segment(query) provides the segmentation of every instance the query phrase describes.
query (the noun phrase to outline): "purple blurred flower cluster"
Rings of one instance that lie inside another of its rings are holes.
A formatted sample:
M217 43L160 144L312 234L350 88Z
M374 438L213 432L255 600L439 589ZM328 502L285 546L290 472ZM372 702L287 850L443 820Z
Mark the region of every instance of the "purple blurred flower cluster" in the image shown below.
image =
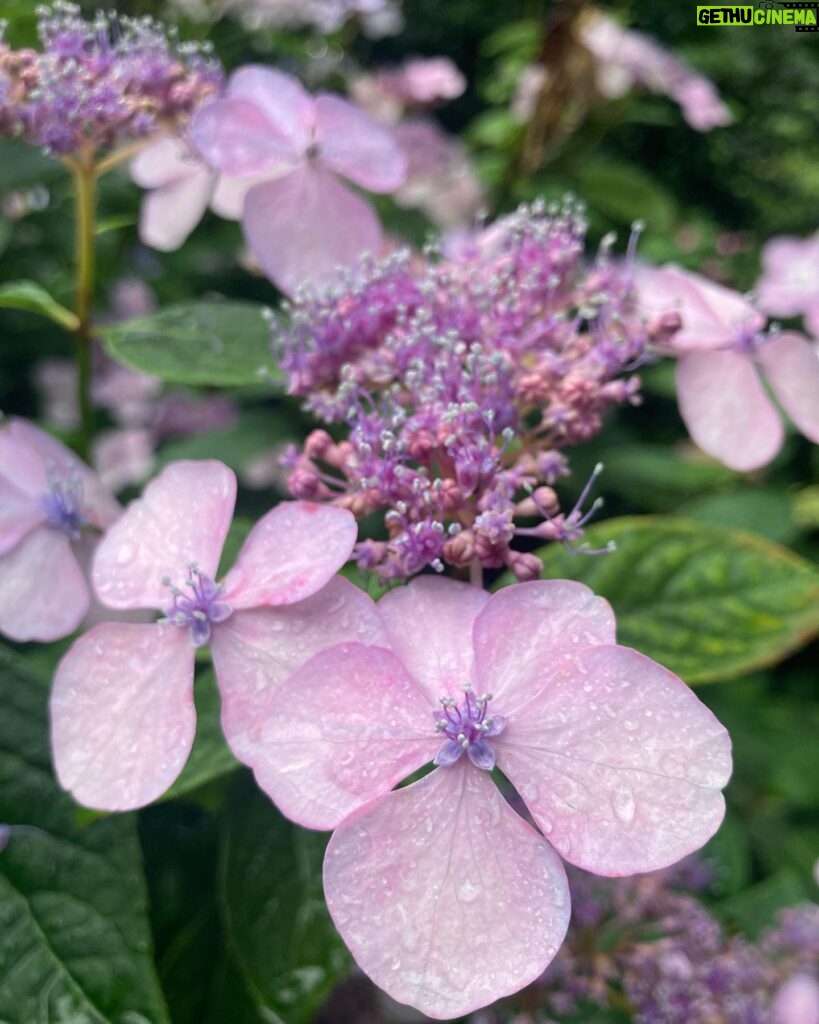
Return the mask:
M97 12L89 21L83 18L78 5L61 1L37 8L38 33L43 51L10 48L0 37L0 135L18 136L58 157L108 150L123 141L144 138L160 129L184 123L205 98L220 88L222 75L219 63L210 57L207 44L181 43L173 34L148 17L132 18Z
M582 1006L627 1007L635 1024L797 1024L812 1018L789 1015L795 987L800 988L796 998L805 999L804 992L812 987L819 1001L816 966L819 961L819 907L811 903L781 911L776 925L754 942L740 935L730 935L694 895L709 884L710 868L694 856L667 870L621 879L603 879L570 869L574 913L566 942L526 1002L541 1008L532 1016L516 1017L516 1024L549 1024L573 1014Z
M569 199L561 207L528 206L453 248L448 257L429 252L423 258L404 253L365 266L342 286L319 293L303 291L289 309L289 323L276 322L273 339L292 394L306 398L305 407L327 425L344 424L349 436L338 443L323 429L310 434L302 451L289 454L290 488L297 497L329 501L351 509L359 518L383 510L387 538L358 545L358 563L386 581L410 576L427 567L509 567L521 581L538 577L540 560L511 546L516 537L569 541L579 538L586 518L579 505L563 513L552 485L569 471L563 448L593 438L609 405L638 401L639 380L628 372L642 360L649 340L647 327L635 313L629 278L632 253L623 265L611 259L609 238L590 263L584 257L585 224L582 208Z

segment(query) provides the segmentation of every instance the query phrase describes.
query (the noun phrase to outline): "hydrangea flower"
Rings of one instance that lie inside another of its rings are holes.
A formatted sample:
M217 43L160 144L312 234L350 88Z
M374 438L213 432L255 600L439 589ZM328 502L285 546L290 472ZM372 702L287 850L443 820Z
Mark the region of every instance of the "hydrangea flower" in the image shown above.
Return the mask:
M731 772L730 742L726 731L679 678L641 654L615 644L615 621L609 605L578 582L548 581L513 585L493 595L450 579L423 576L385 596L377 607L387 641L377 644L346 643L318 653L279 688L268 705L252 764L260 784L288 817L309 828L335 829L326 852L323 884L332 918L361 968L391 996L435 1018L457 1017L518 989L537 978L558 951L569 921L569 891L560 857L593 872L615 876L663 868L700 846L717 830L725 811L721 791ZM514 785L536 828L511 807L489 773L496 765ZM392 788L432 761L436 769L407 787Z
M91 20L83 19L79 5L59 0L51 5L37 7L38 33L43 52L27 49L13 50L5 44L0 33L0 135L22 136L28 142L58 156L85 155L112 148L123 141L143 139L160 130L184 124L206 96L212 95L222 84L221 66L210 57L209 46L180 42L160 24L147 17L131 18L98 11Z
M775 1024L819 1024L819 981L814 977L807 974L796 974L783 983L774 998L773 1011Z
M765 319L742 295L691 272L670 265L662 268L641 267L634 276L642 310L649 315L680 314L683 326L673 336L668 349L677 357L677 388L680 413L693 439L703 450L737 471L751 471L769 463L780 450L784 437L782 418L763 387L762 376L783 408L804 435L819 444L819 354L803 336L790 330L763 335Z
M771 239L763 247L761 255L763 272L756 286L755 294L760 308L772 316L791 317L803 314L819 312L819 230L814 235L806 239L784 236Z
M82 804L106 810L124 810L150 803L174 781L187 759L195 733L193 682L196 649L209 643L222 699L222 720L225 734L236 756L245 760L253 746L257 707L273 685L318 649L354 634L367 636L371 601L346 580L329 581L349 556L357 535L353 517L345 511L296 502L280 504L257 523L221 584L214 581L232 516L236 490L235 474L221 463L184 461L170 464L130 506L100 544L93 566L93 583L102 602L114 609L160 609L164 617L152 624L102 623L79 638L58 665L51 701L53 751L58 779Z
M249 247L267 275L285 292L294 292L303 282L322 283L333 278L339 267L352 265L365 253L378 253L382 239L379 218L364 200L337 181L339 175L370 191L389 193L402 185L406 172L404 156L388 131L341 97L329 94L308 95L295 78L270 68L247 66L232 75L225 97L208 104L196 115L191 128L192 139L206 161L219 172L241 178L267 178L247 192L242 223Z
M67 636L78 627L90 609L91 599L84 566L89 557L94 535L112 525L122 510L111 494L104 488L91 470L61 443L24 420L12 419L0 423L0 632L14 640L48 642Z
M241 218L245 194L252 183L220 176L198 158L182 138L167 136L143 148L130 165L131 180L149 192L141 202L139 225L140 238L143 243L160 251L173 251L182 245L199 222L209 206L219 216L233 221Z

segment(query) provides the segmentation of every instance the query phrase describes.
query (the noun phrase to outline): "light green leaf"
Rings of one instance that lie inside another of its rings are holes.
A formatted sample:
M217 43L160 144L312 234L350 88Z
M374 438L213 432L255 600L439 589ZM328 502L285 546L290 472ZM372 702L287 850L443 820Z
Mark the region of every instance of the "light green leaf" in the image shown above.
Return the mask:
M642 169L629 163L599 158L585 162L581 170L577 190L587 203L591 210L597 211L628 227L635 220L643 220L650 232L667 232L673 228L677 217L675 200L669 192Z
M77 807L56 785L50 763L46 711L48 686L28 669L23 659L2 647L0 663L0 821L12 826L8 844L0 855L0 1021L11 1024L170 1024L152 962L146 894L134 815L109 816L80 829L76 824Z
M810 563L777 545L752 534L670 518L626 517L601 523L586 532L585 539L593 549L603 547L611 540L617 543L615 553L592 556L571 553L556 543L541 551L545 578L577 579L611 602L617 617L619 642L647 654L692 684L735 678L759 667L778 662L819 632L819 574ZM506 574L499 585L512 582Z
M261 1006L287 1024L307 1024L348 966L348 956L330 918L323 898L321 868L327 836L291 825L247 778L241 780L227 812L223 842L222 901L227 929L238 964Z
M224 387L250 385L280 377L272 358L269 327L264 315L264 308L252 302L200 302L166 307L155 314L118 324L106 326L99 330L111 355L126 366L155 376L167 382L201 386L219 386Z
M79 322L75 314L60 304L41 286L32 281L20 280L0 285L0 307L11 308L37 313L51 320L70 332L77 329Z

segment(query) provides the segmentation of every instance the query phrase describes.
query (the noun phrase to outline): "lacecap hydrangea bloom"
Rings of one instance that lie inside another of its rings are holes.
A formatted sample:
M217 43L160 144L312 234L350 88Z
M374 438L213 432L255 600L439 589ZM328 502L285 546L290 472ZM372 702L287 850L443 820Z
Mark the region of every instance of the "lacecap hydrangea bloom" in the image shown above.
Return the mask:
M759 307L771 316L788 317L804 315L811 329L819 328L819 230L811 236L805 239L788 236L779 236L771 239L763 246L761 254L762 274L756 285L755 294Z
M344 284L315 294L305 292L289 307L287 321L274 324L274 340L291 393L304 397L307 409L327 424L343 424L350 433L340 443L318 430L288 460L291 493L307 500L332 501L362 516L382 512L388 539L361 543L357 551L358 563L387 580L411 576L426 567L509 567L520 580L539 576L540 560L514 547L517 538L575 541L589 516L580 506L562 512L553 485L569 471L564 449L596 436L611 405L639 401L639 380L630 372L644 357L653 328L636 315L628 269L610 258L610 238L590 264L584 258L585 219L576 203L561 208L527 207L455 247L449 258L432 254L420 261L407 252L363 267Z
M191 138L205 161L218 172L240 179L255 179L245 198L242 223L248 246L266 274L285 293L293 293L303 283L325 283L336 276L339 267L352 265L366 253L379 254L382 240L381 225L372 207L337 179L342 177L373 193L391 193L403 183L406 175L405 157L389 131L338 95L328 94L309 95L294 77L270 68L247 66L232 74L225 96L204 106L192 121Z
M653 268L645 266L637 269L634 280L645 315L677 314L682 325L670 338L665 350L677 358L677 394L680 412L693 440L706 452L736 471L750 471L768 464L780 450L785 436L782 417L763 386L763 377L776 399L802 434L819 444L819 351L804 336L794 331L763 331L766 319L745 296L696 274L674 266Z
M221 553L232 517L236 491L235 474L221 463L183 461L170 464L129 507L100 543L91 574L100 601L116 610L159 609L163 618L152 624L105 622L89 630L75 642L57 667L51 699L52 741L56 771L61 784L83 804L104 810L126 810L149 803L169 787L186 762L196 730L193 685L196 649L209 643L222 700L222 724L235 755L244 760L253 746L259 708L274 685L318 649L354 635L369 636L355 626L360 591L343 579L329 581L350 555L357 534L353 516L342 510L296 502L282 503L261 519L247 537L234 564L221 583L215 582Z
M12 49L0 39L0 135L17 136L57 157L92 154L110 149L123 142L147 138L150 134L184 125L203 100L221 87L222 71L205 44L182 43L158 23L147 17L131 18L100 11L85 21L77 4L60 1L38 7L38 33L42 50Z
M260 784L286 815L308 828L335 829L324 862L324 892L333 920L361 968L387 993L435 1018L455 1018L519 989L538 978L557 952L569 924L570 894L560 857L591 872L617 876L665 867L702 845L717 829L725 812L721 791L731 772L730 740L724 728L678 677L637 652L615 644L615 620L608 604L577 582L551 581L516 584L494 594L448 579L425 576L389 593L375 607L382 637L371 643L345 643L316 654L277 689L267 709L251 764ZM492 779L497 766L524 801L526 818L515 811ZM435 769L406 787L394 787L430 763Z
M98 535L109 527L121 512L120 506L87 465L54 438L22 419L0 420L0 632L14 640L48 642L67 636L78 628L92 604L85 568Z

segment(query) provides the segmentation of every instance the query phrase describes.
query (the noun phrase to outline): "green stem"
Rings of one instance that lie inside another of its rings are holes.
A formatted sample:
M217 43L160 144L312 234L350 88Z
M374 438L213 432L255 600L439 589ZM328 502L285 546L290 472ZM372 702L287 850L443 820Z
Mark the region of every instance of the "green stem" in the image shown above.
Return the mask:
M92 355L92 307L94 287L96 212L96 172L92 162L76 162L73 167L77 202L76 225L76 313L79 324L74 332L77 373L77 393L80 416L80 427L77 443L78 454L87 459L94 428L91 397Z

